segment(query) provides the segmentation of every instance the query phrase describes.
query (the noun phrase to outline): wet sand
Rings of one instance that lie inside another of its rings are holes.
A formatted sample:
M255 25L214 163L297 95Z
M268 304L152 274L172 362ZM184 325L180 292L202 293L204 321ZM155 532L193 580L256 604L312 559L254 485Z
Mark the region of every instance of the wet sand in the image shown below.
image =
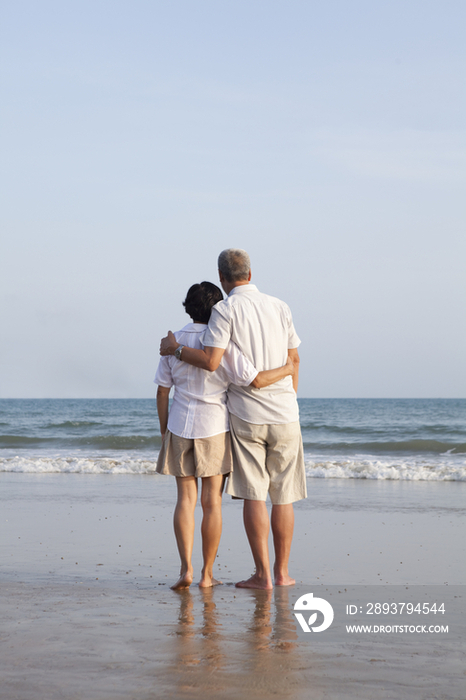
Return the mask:
M4 584L1 608L2 615L1 698L29 700L133 698L139 700L154 698L267 698L280 697L301 699L310 698L449 698L457 700L464 697L463 653L457 648L458 640L434 640L353 638L344 642L328 642L300 636L290 612L293 590L282 588L270 593L238 590L231 586L204 591L198 588L180 594L148 588L127 590L94 584L37 586L31 584Z
M292 555L292 571L299 584L294 588L276 588L272 593L238 590L233 583L253 570L241 519L241 504L225 500L224 533L216 567L225 585L205 591L195 586L181 594L168 589L179 569L171 526L173 483L162 477L0 474L2 538L0 696L4 700L46 700L134 698L274 698L400 698L457 700L466 697L465 677L463 672L464 634L464 584L464 483L394 483L309 480L309 501L296 506L296 532ZM331 601L337 611L339 595L360 605L376 596L392 599L400 591L419 597L422 585L430 598L442 596L452 610L462 610L450 635L345 635L338 632L304 635L292 614L298 596L309 590ZM198 542L193 560L200 570L200 550Z

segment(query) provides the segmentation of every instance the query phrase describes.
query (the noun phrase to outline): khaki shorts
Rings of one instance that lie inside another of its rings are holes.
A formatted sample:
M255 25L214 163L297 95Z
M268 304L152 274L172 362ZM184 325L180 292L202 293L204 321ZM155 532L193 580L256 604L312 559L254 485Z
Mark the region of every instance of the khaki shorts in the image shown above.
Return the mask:
M273 505L288 504L307 497L302 440L299 422L273 425L259 425L246 422L236 416L230 414L230 427L234 466L229 478L226 493L241 499L265 501L268 493Z
M157 462L156 472L162 474L180 477L193 476L202 478L229 473L232 469L232 461L230 437L230 433L228 432L205 438L188 439L173 434L167 430Z

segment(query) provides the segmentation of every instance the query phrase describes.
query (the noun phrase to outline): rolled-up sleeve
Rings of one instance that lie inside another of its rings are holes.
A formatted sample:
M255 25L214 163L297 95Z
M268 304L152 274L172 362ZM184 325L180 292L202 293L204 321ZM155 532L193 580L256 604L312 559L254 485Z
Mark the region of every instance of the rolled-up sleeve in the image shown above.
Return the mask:
M301 341L295 330L292 318L291 310L287 307L287 314L288 336L288 349L294 349L298 347L301 343Z
M171 388L174 384L169 361L169 357L165 356L160 358L159 364L156 373L154 381L157 385L167 388Z
M209 347L215 347L223 349L226 349L231 338L231 320L219 312L219 311L214 305L212 311L207 330L206 330L203 341L204 346Z

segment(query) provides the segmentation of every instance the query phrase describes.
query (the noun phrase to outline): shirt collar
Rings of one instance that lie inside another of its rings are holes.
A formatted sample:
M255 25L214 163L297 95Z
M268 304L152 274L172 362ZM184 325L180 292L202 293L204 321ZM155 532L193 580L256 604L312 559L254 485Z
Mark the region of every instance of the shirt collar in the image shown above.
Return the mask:
M181 332L190 332L197 333L203 331L207 329L207 324L195 323L190 323L181 329Z
M238 294L247 293L250 291L258 291L256 285L250 283L246 285L240 285L233 287L228 296L232 296L234 294Z

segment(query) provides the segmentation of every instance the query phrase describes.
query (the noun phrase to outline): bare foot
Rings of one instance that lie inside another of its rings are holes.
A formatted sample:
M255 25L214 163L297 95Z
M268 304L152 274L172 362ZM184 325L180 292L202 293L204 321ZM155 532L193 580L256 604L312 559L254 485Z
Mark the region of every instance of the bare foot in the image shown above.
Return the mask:
M203 588L207 588L223 584L223 582L215 579L214 577L210 576L203 576L200 582L199 583L199 587Z
M257 574L253 574L249 579L238 582L234 585L238 588L269 590L273 588L272 584L271 579L263 579L257 576Z
M275 578L275 585L278 586L290 586L295 585L296 581L287 574L285 575L276 575Z
M179 590L189 588L193 580L193 576L191 572L186 573L181 575L176 583L170 587L173 590Z

